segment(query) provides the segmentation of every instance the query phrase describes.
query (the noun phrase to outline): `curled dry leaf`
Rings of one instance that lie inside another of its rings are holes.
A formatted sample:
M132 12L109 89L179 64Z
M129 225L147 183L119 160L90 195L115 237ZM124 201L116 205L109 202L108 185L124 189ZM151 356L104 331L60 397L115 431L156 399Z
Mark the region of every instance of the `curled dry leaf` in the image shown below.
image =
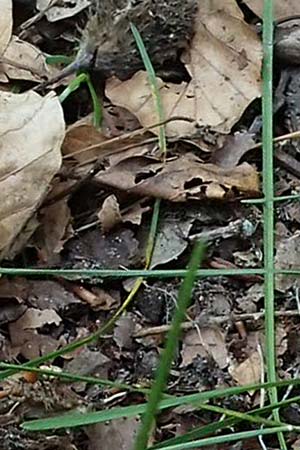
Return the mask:
M250 384L254 384L259 383L262 371L262 361L258 351L254 351L247 359L240 364L233 368L229 368L229 371L234 380L241 386Z
M63 145L62 151L66 158L71 156L81 163L85 163L96 158L106 158L109 164L115 163L122 159L135 155L144 154L148 151L148 147L143 145L143 141L153 134L147 133L143 133L139 135L126 138L122 135L119 140L117 137L125 132L130 132L138 128L139 125L135 117L125 109L115 107L112 112L105 113L104 116L101 130L95 128L92 123L92 115L88 115L68 127Z
M3 64L0 58L0 72L2 72L10 79L16 79L40 82L54 76L58 73L58 70L46 64L46 56L35 46L14 36L13 36L6 49L3 55ZM13 64L9 64L10 61Z
M256 33L243 19L241 11L234 0L227 0L220 9L220 2L215 1L207 2L199 1L199 15L193 40L189 52L183 56L191 79L189 83L184 82L180 84L164 83L161 79L157 79L164 112L165 118L179 115L193 119L197 125L208 126L219 132L228 133L240 117L250 102L261 95L261 79L260 75L262 54L260 41ZM109 81L106 88L106 94L113 103L127 108L137 116L143 126L147 126L157 122L157 112L154 106L150 87L147 78L146 72L138 72L129 81L121 82L114 78ZM193 134L196 130L195 124L185 121L176 121L168 123L166 127L168 136L180 136Z
M0 92L0 134L1 138L0 161L0 258L12 258L17 250L13 246L17 237L22 233L23 229L33 216L48 190L52 179L59 169L61 164L61 147L65 128L62 108L57 97L52 92L44 98L33 92L21 94L16 94ZM30 237L35 229L27 229L26 240Z
M114 228L117 224L122 223L129 222L133 224L140 225L141 223L143 213L148 211L150 208L146 206L144 208L141 204L141 202L137 202L130 206L126 208L126 211L121 212L119 203L115 195L112 194L105 199L101 208L97 215L100 222L102 231L105 233L109 231Z
M274 15L275 19L279 19L298 14L300 14L300 2L297 0L274 0ZM262 17L263 11L263 0L244 0L244 3L256 14L260 17Z
M168 161L164 164L160 161L153 158L139 157L129 158L103 172L101 172L95 177L100 183L113 188L128 191L132 194L144 197L155 197L177 202L181 202L190 199L201 199L206 197L213 199L222 199L230 197L237 193L257 195L259 191L259 176L253 167L246 163L232 169L224 169L212 164L205 164L191 152Z
M101 228L104 233L107 232L119 223L122 222L122 218L118 201L115 195L112 194L105 199L102 206L100 211L97 214L99 220L101 224Z
M0 0L0 12L1 10L0 19L0 56L2 56L10 40L12 31L12 0Z
M45 14L49 22L54 22L68 18L72 17L89 6L92 2L89 0L64 0L59 2L55 2L52 0L37 0L36 8L40 11L45 11Z

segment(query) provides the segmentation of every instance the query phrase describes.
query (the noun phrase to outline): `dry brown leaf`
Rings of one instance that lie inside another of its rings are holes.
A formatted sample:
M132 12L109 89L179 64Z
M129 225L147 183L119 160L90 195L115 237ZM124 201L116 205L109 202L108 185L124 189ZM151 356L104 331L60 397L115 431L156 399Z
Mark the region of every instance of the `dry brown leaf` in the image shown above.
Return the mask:
M60 149L64 135L64 123L63 112L59 101L54 93L49 93L45 98L32 91L22 94L16 94L0 92L0 134L1 138L0 165L0 258L12 258L17 250L13 247L16 239L30 220L47 192L50 182L61 166L61 153ZM35 230L27 227L26 240Z
M242 194L259 194L259 176L253 167L246 163L232 169L223 169L211 164L205 164L191 152L164 163L153 158L139 157L129 158L99 174L95 178L100 182L112 188L129 191L130 193L146 197L162 198L167 200L179 202L189 199L199 199L206 198L223 199L234 195L238 192Z
M212 155L210 162L224 168L232 168L236 166L244 155L246 153L254 146L255 142L253 138L253 134L246 132L238 132L233 135L229 135L226 139L223 146L215 151Z
M48 324L53 324L57 326L61 323L61 318L55 311L50 309L40 310L33 308L28 308L26 312L16 321L9 324L9 331L12 347L12 351L16 351L16 354L21 353L26 359L31 359L55 350L59 346L59 342L48 335L39 334L37 330Z
M113 227L122 222L122 218L118 201L115 195L112 194L105 199L100 210L97 214L99 221L100 219L101 227L102 231L105 233L112 229Z
M39 215L39 220L40 224L36 232L32 238L30 244L38 249L39 258L41 262L50 265L56 264L59 260L59 255L65 244L74 234L74 231L71 224L71 213L68 204L68 196L63 199L42 209ZM57 184L51 192L50 198L58 194L66 189L70 186L70 182L62 182Z
M48 78L55 76L59 71L53 67L46 64L46 59L45 54L41 52L38 48L31 44L22 40L15 36L13 36L7 47L3 55L3 62L0 66L0 72L3 72L8 78L40 82ZM9 65L8 60L13 63Z
M212 328L202 328L199 331L194 329L186 333L183 340L183 346L181 354L182 358L182 366L186 366L191 363L196 356L199 355L204 357L211 356L221 369L227 367L228 363L228 355L225 343L225 337L221 329L216 327Z
M296 270L300 268L300 232L296 231L292 236L284 237L280 237L277 241L276 247L275 268L278 270L282 269L285 270ZM288 276L284 274L277 274L276 277L276 289L283 292L289 289L293 286L299 286L299 278L292 275Z
M47 324L53 324L57 326L59 325L62 319L53 309L48 309L40 310L33 308L28 308L27 310L18 321L14 322L14 326L17 328L19 327L24 330L28 330L41 328Z
M261 95L261 79L260 74L262 53L260 40L254 30L243 20L241 12L234 0L227 0L220 9L220 2L215 1L207 2L199 1L199 16L194 36L189 53L184 56L186 67L191 76L191 82L178 85L170 83L164 83L161 79L157 79L165 117L169 118L178 115L188 117L195 120L198 125L211 127L218 132L228 133L240 117L250 102ZM127 108L136 115L144 127L157 122L157 112L154 106L146 72L138 72L129 81L121 82L114 77L107 83L106 90L107 95L113 103ZM168 136L180 136L194 134L196 125L183 121L175 121L167 124L166 128Z
M261 360L259 353L255 351L244 361L240 364L234 368L229 368L229 372L236 382L241 386L249 384L254 384L259 383L262 371Z
M110 111L105 114L101 130L95 128L92 122L93 116L89 115L81 119L68 127L63 145L62 151L65 156L72 156L81 164L99 157L106 158L110 164L115 164L119 161L130 156L144 154L148 152L148 147L142 143L149 137L154 135L147 133L143 133L134 137L123 138L122 135L119 141L117 137L127 132L131 132L139 127L137 120L131 113L123 108L114 107L110 116ZM126 151L126 147L131 147L134 143L134 148L130 148ZM112 137L116 139L111 143ZM92 145L93 149L87 149ZM103 146L104 145L107 141L107 145Z
M122 223L129 222L136 225L140 225L141 223L143 213L149 211L150 207L142 207L141 202L134 203L134 204L126 208L126 210L122 213L116 196L112 194L105 199L100 210L97 214L98 218L100 222L102 231L106 233L115 227L117 224Z
M10 40L12 31L12 0L0 0L0 12L1 10L0 19L0 56L2 56Z
M134 442L137 431L140 424L140 419L134 418L123 418L90 426L85 428L85 431L89 439L89 445L88 450L123 450L131 448L133 442Z
M40 11L46 11L45 14L49 22L54 22L68 18L72 17L89 6L92 2L89 0L62 0L59 2L53 2L53 0L37 0L36 4L36 8Z
M73 229L71 225L71 215L67 200L69 199L65 199L43 209L42 214L39 219L40 223L40 226L35 235L31 244L39 249L39 259L44 263L51 265L56 263L58 259L58 256L62 250L65 242L73 236Z
M299 0L274 0L274 15L275 19L281 19L293 15L300 14L300 4ZM262 17L263 11L263 0L243 0L246 5L256 14L260 17Z

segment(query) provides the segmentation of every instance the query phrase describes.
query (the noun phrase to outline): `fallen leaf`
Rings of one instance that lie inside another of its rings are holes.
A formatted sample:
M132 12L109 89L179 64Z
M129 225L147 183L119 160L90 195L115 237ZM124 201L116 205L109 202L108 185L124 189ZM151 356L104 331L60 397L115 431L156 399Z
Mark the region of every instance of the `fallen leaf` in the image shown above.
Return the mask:
M39 11L44 12L49 22L54 22L68 18L72 17L80 12L86 8L91 4L91 0L63 0L59 2L53 2L53 0L37 0L36 7Z
M199 126L208 126L219 132L229 133L233 125L238 121L246 107L256 98L261 96L261 78L260 74L262 54L261 43L256 33L243 19L241 11L234 0L227 0L220 8L220 2L213 1L209 2L199 1L199 15L193 40L189 52L183 56L188 71L191 76L191 81L179 84L164 83L161 79L157 78L165 119L175 116L183 116L194 120L194 124L187 121L173 121L166 125L167 136L181 136L194 134L197 130L195 123ZM110 79L106 86L106 94L113 104L123 106L136 115L143 126L148 126L157 122L157 115L148 81L147 73L142 71L135 74L130 80L122 82L115 78Z
M42 327L47 324L53 324L57 326L61 323L61 318L53 309L49 309L39 310L35 308L28 308L27 310L20 319L14 323L14 327L18 328L18 327L24 330L37 329Z
M169 208L161 214L157 231L153 253L152 255L150 268L152 269L159 265L165 264L178 258L188 246L188 236L197 214L193 208L187 210L185 207L181 208L176 204L176 210Z
M68 204L68 196L63 199L42 209L39 215L39 221L40 225L31 240L30 245L38 249L39 259L41 263L46 263L49 265L56 265L60 260L60 254L65 244L74 234L71 222L71 213ZM51 196L59 193L69 186L69 182L61 182L51 192Z
M85 302L95 311L110 311L118 307L120 304L119 291L114 291L110 293L98 287L92 287L91 291L86 290L85 289L83 293L83 287L81 286L75 287L74 291L80 296L81 300Z
M90 426L85 428L85 432L89 438L89 445L88 450L126 450L132 447L141 420L137 418L128 418L124 418L115 420Z
M10 40L12 31L12 0L0 0L0 12L1 10L0 19L0 56L2 56Z
M235 196L237 192L248 195L257 195L259 191L259 176L255 169L246 162L232 169L224 169L212 164L204 164L195 154L188 153L163 163L153 158L145 157L129 158L104 171L98 173L95 177L100 183L115 189L126 191L131 194L146 197L160 198L176 202L181 202L191 199L201 199L205 198L216 199L223 199Z
M40 82L45 79L49 79L57 74L58 70L53 67L46 64L46 56L38 48L31 44L20 39L16 36L13 36L3 54L3 63L0 58L0 72L2 72L10 79L16 79ZM10 65L8 61L13 62Z
M274 16L276 20L300 14L300 4L298 0L273 0L274 6ZM263 0L243 0L244 3L256 14L261 18L263 14Z
M114 107L113 114L108 111L104 116L101 129L96 129L93 125L93 116L89 115L81 119L68 127L62 148L62 152L66 158L71 156L81 163L85 163L100 157L108 161L111 166L119 161L130 156L144 154L149 151L149 147L142 144L146 139L154 136L150 133L144 133L134 136L123 137L124 132L130 132L136 130L139 126L137 119L128 111L123 108Z
M209 355L211 356L221 369L227 367L228 363L228 355L225 343L225 337L221 329L214 327L206 327L199 330L194 329L187 332L184 337L182 351L181 350L182 361L181 366L186 366L190 364L197 355L205 357Z
M78 311L79 307L82 303L77 296L68 290L66 290L64 286L56 281L52 280L30 280L28 283L28 295L27 302L32 306L40 310L52 309L60 314L68 314L70 317L73 307L76 315L76 310Z
M100 210L97 214L98 218L100 222L102 231L105 233L109 231L119 223L122 222L122 216L121 216L119 204L115 195L112 194L105 199Z
M110 359L98 350L93 351L84 346L80 351L73 359L65 364L65 368L72 373L80 375L90 375L97 376L101 378L107 378L107 374L109 367Z
M276 269L289 270L295 270L300 269L300 232L296 231L293 235L289 237L285 237L277 239L276 247L275 266ZM283 292L289 289L293 286L299 286L299 279L293 275L277 274L275 279L276 285L276 289Z
M19 94L0 92L0 134L1 138L0 165L0 258L12 258L18 252L13 247L16 237L21 234L22 230L33 216L48 190L52 179L59 169L61 164L61 153L60 149L64 135L64 123L63 112L59 101L54 93L50 93L44 98L34 92ZM27 229L26 240L32 235L35 227Z
M127 229L120 229L105 236L98 230L92 230L81 235L80 238L75 238L69 241L66 245L66 250L67 254L66 259L67 264L71 263L73 268L99 268L116 269L122 266L129 267L133 264L138 257L138 241L135 239L132 231Z
M117 199L115 195L112 194L106 198L103 203L100 210L97 214L99 221L101 225L101 230L106 233L115 227L117 224L122 223L129 222L136 225L140 225L142 220L143 213L149 211L150 207L146 206L143 208L141 204L142 200L137 202L132 205L128 206L125 211L121 211L120 206Z
M133 350L133 334L135 330L135 325L134 316L129 313L125 315L127 316L123 316L116 322L114 330L114 340L120 349L129 349Z
M17 303L17 301L16 300L4 301L3 302L1 298L0 306L1 304L0 313L0 325L6 324L15 321L21 317L27 309L25 305Z
M229 366L229 371L231 375L238 384L238 385L243 386L249 384L255 384L260 382L261 375L262 371L261 360L259 353L255 351L244 361L240 364L233 368Z
M254 146L255 142L253 138L254 136L253 134L246 132L238 132L233 135L228 135L226 138L223 146L215 151L212 155L210 162L220 167L229 169L237 166L241 158Z
M48 335L40 334L37 330L48 324L53 324L57 326L61 323L61 318L54 310L46 309L42 311L34 308L28 308L24 314L16 321L9 324L9 332L11 344L12 346L11 351L21 355L27 359L35 358L53 351L57 349L60 342Z

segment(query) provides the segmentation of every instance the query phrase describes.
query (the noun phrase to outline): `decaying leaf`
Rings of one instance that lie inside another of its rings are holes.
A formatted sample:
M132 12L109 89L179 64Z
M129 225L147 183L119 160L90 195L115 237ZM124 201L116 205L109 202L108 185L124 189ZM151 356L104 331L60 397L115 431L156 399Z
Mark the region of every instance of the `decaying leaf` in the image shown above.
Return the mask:
M97 215L101 224L101 228L103 232L107 232L120 222L122 222L122 216L121 216L119 204L115 195L112 194L105 199L101 208Z
M87 375L92 375L97 376L101 378L107 378L107 372L109 368L110 359L98 350L93 351L87 348L82 348L78 354L70 361L66 365L67 370L74 374Z
M45 54L41 52L38 48L33 45L14 36L13 36L3 54L3 63L0 58L0 72L6 75L10 79L16 79L40 82L57 74L58 70L53 67L46 64L46 59ZM12 64L8 64L10 60Z
M97 214L98 218L100 222L102 231L105 233L109 231L114 228L117 224L122 223L129 222L133 224L140 225L141 223L143 213L148 211L150 209L147 206L143 207L140 202L136 202L136 203L126 208L126 210L121 212L119 203L115 195L111 194L104 201L100 210Z
M1 10L0 19L0 56L2 56L8 44L11 37L12 29L12 0L0 0L0 12Z
M296 231L293 235L294 236L284 237L278 240L276 247L276 251L275 264L276 269L292 270L296 270L300 268L300 232ZM283 292L289 289L294 285L299 287L299 278L292 275L288 276L284 274L277 274L276 277L276 289Z
M244 361L240 364L233 368L229 368L229 372L237 383L241 386L251 384L259 383L262 371L262 362L259 353L255 351Z
M42 354L45 354L55 350L59 346L59 342L50 336L38 333L38 330L44 326L50 324L59 325L61 321L61 317L52 309L39 310L34 308L28 308L24 314L16 321L9 324L9 332L12 349L16 354L20 353L24 357L28 359L36 358Z
M228 355L225 343L225 337L221 329L216 327L212 328L206 327L199 330L191 330L185 334L183 341L183 346L181 354L182 358L182 366L186 366L191 363L196 356L199 355L204 357L211 356L221 369L227 367L228 363Z
M161 265L174 260L182 254L189 244L188 236L197 215L197 211L192 208L187 209L183 205L180 209L179 205L175 205L176 210L170 208L165 213L160 215L160 218L153 251L150 268L152 269L159 265Z
M64 246L65 242L71 238L74 234L71 222L71 213L68 204L68 198L66 197L63 199L42 209L39 215L39 220L40 224L36 232L32 238L30 244L38 249L40 262L50 265L56 264L59 260L59 255ZM56 195L70 185L68 182L61 182L51 191L51 195Z
M68 127L62 149L63 154L67 157L71 156L81 163L84 163L100 157L106 159L111 164L116 164L117 162L130 156L141 155L148 152L148 146L142 144L148 137L153 136L151 133L143 133L138 135L118 138L121 134L135 130L139 127L137 119L128 111L123 108L114 107L111 115L109 110L104 116L101 130L95 128L92 123L93 117L89 115L81 119Z
M34 214L46 194L52 179L59 169L61 164L61 146L64 135L64 121L62 109L58 99L52 92L43 97L34 92L19 94L0 92L0 135L1 139L0 162L0 258L8 258L13 257L17 250L11 250L16 238ZM26 234L26 239L32 235L34 228Z
M73 268L118 268L122 266L129 267L138 260L138 241L135 239L132 231L128 229L121 229L104 236L99 230L95 230L89 231L83 234L78 238L70 240L66 245L67 255L67 260L71 262Z
M181 202L191 199L201 199L205 198L216 199L222 199L229 198L237 193L257 195L259 191L259 179L258 174L254 168L246 163L232 169L223 169L211 164L204 164L198 157L191 153L188 153L163 163L159 160L152 158L141 157L129 158L99 174L95 177L100 183L115 189L124 190L133 195L160 198L176 202Z
M165 117L184 116L194 120L197 125L208 126L219 132L228 133L240 117L250 102L261 95L261 80L260 75L262 54L260 41L256 33L243 19L241 11L234 0L229 0L221 5L218 1L205 2L199 1L199 15L196 25L195 35L188 54L184 55L184 60L192 81L188 83L184 82L179 85L164 83L161 79L157 79ZM146 72L138 72L129 81L121 82L114 78L109 81L106 88L107 95L113 103L127 108L137 116L143 126L147 126L157 122L157 112L154 106ZM180 136L193 134L196 130L193 123L182 121L173 121L166 126L168 136Z
M49 22L54 22L68 18L72 17L89 6L92 2L89 0L65 0L58 2L53 2L53 0L37 0L36 8L40 11L45 11L45 14Z
M214 152L210 161L211 162L221 167L229 169L237 166L241 158L254 146L255 142L251 133L246 132L240 133L238 132L233 135L229 135L226 139L223 146Z
M295 15L300 14L300 4L298 0L274 0L274 15L275 19L279 19ZM256 14L260 17L262 17L263 11L263 0L244 0L244 3Z
M85 431L89 438L89 450L118 450L130 448L135 439L136 434L141 420L137 418L123 418L121 419L115 420L86 427Z

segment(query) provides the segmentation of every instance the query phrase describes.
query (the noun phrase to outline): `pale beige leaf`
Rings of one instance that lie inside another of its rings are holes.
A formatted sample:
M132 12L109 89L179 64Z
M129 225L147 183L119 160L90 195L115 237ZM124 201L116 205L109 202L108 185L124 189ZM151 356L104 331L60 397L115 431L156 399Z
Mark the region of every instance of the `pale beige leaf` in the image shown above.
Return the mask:
M52 0L37 0L36 8L40 11L45 11L45 14L49 22L54 22L68 18L72 17L80 12L86 8L91 4L91 0L71 0L73 1L66 0L62 0L59 2L55 2Z
M45 98L32 91L22 94L16 94L0 92L0 209L0 258L14 257L10 251L16 237L20 234L27 223L32 217L49 189L50 182L61 166L61 146L64 135L65 127L62 108L58 99L54 93L49 93Z
M261 359L259 353L255 351L244 361L240 364L233 368L229 368L229 372L237 383L241 386L251 384L259 383L262 369L262 364Z
M97 214L99 221L100 219L101 227L102 231L105 233L109 231L119 223L122 222L122 218L120 210L120 206L117 199L115 195L112 194L105 199L100 210Z
M8 44L11 37L12 29L12 0L0 0L0 53L0 57L3 54Z
M261 43L255 31L243 20L241 12L234 0L227 0L220 9L220 2L199 2L199 13L194 37L189 52L183 56L187 69L191 76L190 83L184 82L180 84L164 83L161 79L157 78L165 118L179 115L192 119L195 123L184 121L174 121L167 124L166 128L168 136L180 136L194 134L196 122L198 126L208 126L219 132L228 133L241 116L245 109L253 100L261 95L261 66L262 52ZM112 78L107 84L106 93L113 103L127 108L137 116L142 125L149 126L159 121L153 100L146 72L138 72L130 80L123 82Z
M293 15L300 14L300 4L299 0L274 0L274 15L275 19L280 19L288 17ZM263 0L244 0L244 3L256 14L261 17L263 13Z
M55 76L59 70L47 65L45 54L41 52L38 48L31 44L22 40L15 36L13 36L6 49L3 55L3 62L0 67L2 72L10 79L18 79L32 81L44 81L42 80Z

